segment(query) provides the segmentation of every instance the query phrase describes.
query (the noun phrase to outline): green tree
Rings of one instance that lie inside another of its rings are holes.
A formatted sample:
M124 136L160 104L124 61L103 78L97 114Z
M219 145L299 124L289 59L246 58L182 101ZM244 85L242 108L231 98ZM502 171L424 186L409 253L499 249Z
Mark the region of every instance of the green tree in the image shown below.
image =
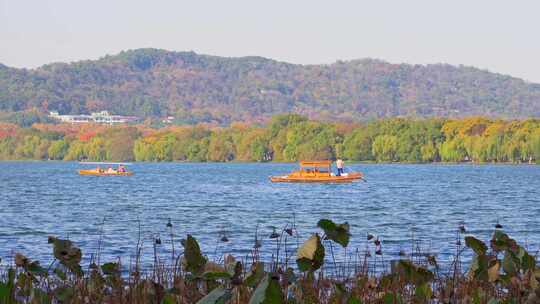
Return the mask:
M210 131L200 127L182 127L182 128L174 132L176 137L176 142L172 152L172 156L173 160L182 161L190 160L193 161L193 159L190 159L190 149L194 148L195 149L200 150L197 146L200 140L210 135ZM206 161L206 155L199 157L199 155L195 157L199 161ZM191 156L193 157L200 152L191 151Z
M212 134L209 144L208 149L208 155L207 159L210 161L219 162L224 162L231 161L235 159L235 149L233 141L230 135L225 131L219 131Z
M377 136L373 142L372 148L372 152L374 156L377 161L395 161L398 147L398 140L396 136L390 135L381 135Z
M69 146L68 142L63 139L53 141L48 149L48 155L49 159L56 160L63 160L69 148Z
M106 141L107 160L116 161L131 161L135 159L134 152L134 148L135 142L140 135L139 131L133 127L118 127L109 129L101 135Z
M15 140L11 137L6 137L4 138L0 138L0 159L4 160L8 160L14 158L14 152Z
M88 158L86 150L87 150L85 142L79 141L78 140L71 143L65 155L64 160L83 160Z
M430 143L425 144L420 148L421 156L421 160L424 162L431 162L436 161L439 159L438 150L434 143L432 142L428 142Z
M538 129L534 135L533 134L532 139L530 144L530 148L535 159L537 164L540 164L540 129Z
M97 161L106 161L108 158L107 144L104 138L100 137L93 137L86 145L87 158L90 160Z
M208 138L204 138L194 143L193 143L188 146L187 155L187 159L190 161L199 162L203 162L208 160L208 148L210 143L210 139Z
M176 144L176 139L173 133L167 133L154 143L153 148L155 160L160 161L172 161L173 150Z
M134 146L133 153L136 161L151 161L155 160L155 157L153 151L152 144L143 138L142 138L135 141Z
M17 159L42 159L47 157L46 152L48 148L48 141L39 137L36 133L33 135L28 135L24 136L22 142L19 143L15 149L14 154Z
M283 150L283 157L285 161L310 160L334 159L335 153L336 144L340 143L342 139L338 135L334 127L330 125L311 121L306 121L295 124L287 129L286 138L286 145Z
M254 129L248 130L242 133L238 142L236 146L236 159L244 161L264 161L268 157L269 147L269 143L267 139L266 132L264 129L258 129Z
M284 149L287 147L287 129L283 129L279 131L277 135L270 140L270 149L269 154L270 154L273 161L286 161Z
M352 160L362 161L369 160L373 160L372 149L372 140L371 136L367 132L365 128L362 127L355 130L345 138L343 145L344 147L343 155L345 159Z
M440 154L442 160L448 162L462 162L467 158L467 154L462 141L458 137L449 141L446 141L442 143L439 150Z

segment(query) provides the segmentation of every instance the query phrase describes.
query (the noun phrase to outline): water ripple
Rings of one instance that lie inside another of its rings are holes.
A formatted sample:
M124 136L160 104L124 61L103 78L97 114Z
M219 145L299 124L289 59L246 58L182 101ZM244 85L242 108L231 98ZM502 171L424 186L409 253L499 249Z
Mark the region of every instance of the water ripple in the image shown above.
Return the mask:
M471 165L351 165L366 173L368 182L347 185L273 184L266 179L269 175L287 172L295 167L291 164L237 164L142 163L134 164L135 176L124 178L77 176L77 163L51 162L0 162L0 257L11 257L16 250L43 261L50 259L51 248L47 243L47 235L68 237L76 242L88 256L97 250L100 237L103 230L102 259L128 258L133 255L140 235L144 245L143 260L153 261L152 238L158 235L163 241L160 254L167 254L170 247L170 235L165 223L170 219L174 228L173 234L178 249L180 238L190 233L197 237L206 253L229 252L245 256L253 246L256 227L263 241L262 255L268 257L275 243L267 238L273 226L282 227L295 221L302 239L316 230L316 220L327 217L339 222L349 221L353 235L351 246L363 249L366 245L365 236L369 233L379 236L387 255L394 256L403 248L410 248L413 239L446 260L455 250L455 232L460 222L464 222L469 232L485 239L489 238L495 223L500 222L511 235L535 250L540 246L540 166ZM216 242L224 231L231 241L225 244Z

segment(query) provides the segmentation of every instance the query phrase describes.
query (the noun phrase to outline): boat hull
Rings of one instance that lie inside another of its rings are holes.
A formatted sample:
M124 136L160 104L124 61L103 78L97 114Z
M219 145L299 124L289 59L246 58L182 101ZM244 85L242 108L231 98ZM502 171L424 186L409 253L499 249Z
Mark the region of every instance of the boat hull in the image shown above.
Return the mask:
M104 172L99 172L95 170L80 170L78 171L79 175L83 175L102 176L129 176L133 175L133 171L121 172L110 173Z
M350 183L356 180L362 179L362 174L357 172L353 173L350 173L346 176L312 176L314 177L293 176L289 175L285 176L273 176L269 177L271 182L277 182L300 183Z

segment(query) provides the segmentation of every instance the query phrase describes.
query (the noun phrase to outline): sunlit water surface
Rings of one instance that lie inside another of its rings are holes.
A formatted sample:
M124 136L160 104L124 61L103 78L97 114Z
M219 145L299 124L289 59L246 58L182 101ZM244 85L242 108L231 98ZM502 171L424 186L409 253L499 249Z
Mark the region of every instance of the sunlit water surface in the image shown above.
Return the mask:
M383 258L394 259L400 250L409 251L414 240L419 242L424 251L434 252L441 261L448 260L455 249L456 230L460 222L464 222L468 232L487 240L498 222L503 225L504 230L535 252L540 246L540 166L484 165L350 165L349 168L364 171L367 181L350 184L273 184L268 181L269 175L286 173L295 168L295 164L136 163L131 168L137 173L131 177L97 177L77 175L78 163L56 162L0 162L0 255L6 264L17 251L44 262L51 262L51 247L47 242L47 236L52 235L73 240L83 251L86 261L97 248L102 234L101 260L110 260L121 256L124 261L133 256L139 235L144 246L142 260L149 264L153 258L152 239L159 237L163 243L157 247L159 255L168 256L171 245L167 222L171 219L176 247L180 247L179 240L189 232L198 239L203 250L210 256L231 252L236 255L246 256L253 246L256 228L263 242L261 248L262 256L268 258L275 244L268 238L274 226L281 228L294 222L302 240L317 231L316 224L320 218L350 223L352 236L350 247L365 250L367 232L376 235L382 240ZM219 242L221 232L225 232L230 242Z

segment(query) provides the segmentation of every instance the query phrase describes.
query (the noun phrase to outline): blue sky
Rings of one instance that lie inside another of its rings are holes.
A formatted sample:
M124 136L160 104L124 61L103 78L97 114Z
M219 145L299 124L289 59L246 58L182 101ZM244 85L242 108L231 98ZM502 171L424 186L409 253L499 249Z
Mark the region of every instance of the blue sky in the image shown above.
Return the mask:
M196 1L80 0L0 0L0 62L9 66L33 68L47 63L60 61L67 62L86 59L96 59L106 54L115 54L122 50L149 47L225 56L239 56L256 55L294 63L308 64L331 63L336 61L369 57L396 63L403 62L417 64L437 63L464 64L518 77L540 84L540 1L461 0L443 1L434 0L358 1L278 0L268 1L246 0Z

